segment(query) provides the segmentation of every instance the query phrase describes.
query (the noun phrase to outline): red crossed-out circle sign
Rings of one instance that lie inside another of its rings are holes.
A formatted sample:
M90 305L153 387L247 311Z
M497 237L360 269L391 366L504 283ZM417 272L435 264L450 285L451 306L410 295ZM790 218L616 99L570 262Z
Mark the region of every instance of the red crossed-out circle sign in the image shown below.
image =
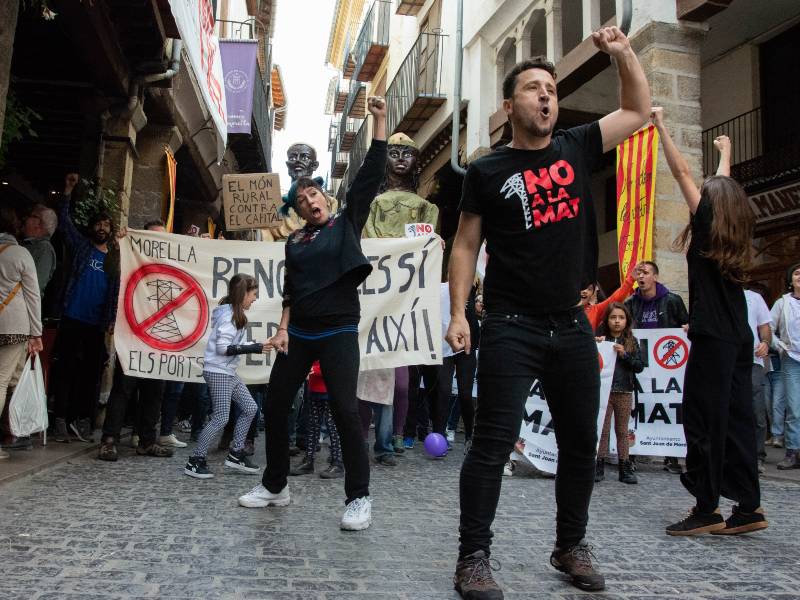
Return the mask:
M124 303L125 317L133 333L148 345L158 350L178 352L190 347L198 341L203 335L207 326L208 318L208 306L204 291L196 280L180 269L169 265L153 263L142 266L133 273L129 279L125 290ZM133 304L134 293L138 284L148 275L156 275L179 281L184 287L183 292L140 322L137 318ZM197 321L189 333L177 341L169 341L155 337L149 332L150 328L170 313L181 307L192 299L196 299L199 306Z
M685 364L688 358L689 352L686 342L682 339L673 335L668 335L659 339L653 349L653 354L656 361L661 367L670 370L679 368Z

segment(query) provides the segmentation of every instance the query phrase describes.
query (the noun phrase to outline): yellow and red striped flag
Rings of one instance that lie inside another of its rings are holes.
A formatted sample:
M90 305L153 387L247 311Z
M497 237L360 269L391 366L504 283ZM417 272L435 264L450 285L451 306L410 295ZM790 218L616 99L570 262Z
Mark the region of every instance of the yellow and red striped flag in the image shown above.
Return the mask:
M617 231L620 278L622 282L637 263L643 260L652 260L652 246L655 205L655 187L659 137L656 129L652 125L635 133L617 147Z
M165 182L165 196L162 205L162 218L165 224L166 231L171 233L173 232L176 185L176 173L177 163L170 148L165 145L164 148L166 156L167 166Z

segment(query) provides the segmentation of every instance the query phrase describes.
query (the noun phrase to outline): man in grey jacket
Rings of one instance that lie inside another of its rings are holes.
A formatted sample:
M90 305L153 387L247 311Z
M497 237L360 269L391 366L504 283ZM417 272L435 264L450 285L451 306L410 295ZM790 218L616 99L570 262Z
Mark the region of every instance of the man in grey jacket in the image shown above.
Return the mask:
M35 263L40 292L42 296L56 268L56 254L50 240L58 225L58 218L55 211L41 204L37 204L23 222L22 227L22 240L21 245L29 251Z

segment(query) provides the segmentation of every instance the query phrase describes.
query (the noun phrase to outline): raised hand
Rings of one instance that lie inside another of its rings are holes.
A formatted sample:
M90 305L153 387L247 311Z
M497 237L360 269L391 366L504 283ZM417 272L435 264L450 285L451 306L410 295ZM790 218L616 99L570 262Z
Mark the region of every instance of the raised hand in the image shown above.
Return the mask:
M594 44L597 48L613 57L617 58L624 53L631 50L630 43L625 34L616 26L600 28L598 31L592 33L592 39Z
M369 112L376 118L380 117L385 118L386 116L386 102L384 98L379 96L372 96L367 99L367 107Z
M661 107L655 106L657 107L652 107L651 112L650 119L653 125L660 129L664 125L663 121L664 109Z

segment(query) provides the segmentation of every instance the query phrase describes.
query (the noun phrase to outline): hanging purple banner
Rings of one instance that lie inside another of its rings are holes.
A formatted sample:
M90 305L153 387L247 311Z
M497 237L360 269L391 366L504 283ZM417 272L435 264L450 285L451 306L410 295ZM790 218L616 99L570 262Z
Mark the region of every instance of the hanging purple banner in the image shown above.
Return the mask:
M219 40L227 108L227 132L251 134L251 119L253 103L254 82L256 71L258 44L257 40Z

